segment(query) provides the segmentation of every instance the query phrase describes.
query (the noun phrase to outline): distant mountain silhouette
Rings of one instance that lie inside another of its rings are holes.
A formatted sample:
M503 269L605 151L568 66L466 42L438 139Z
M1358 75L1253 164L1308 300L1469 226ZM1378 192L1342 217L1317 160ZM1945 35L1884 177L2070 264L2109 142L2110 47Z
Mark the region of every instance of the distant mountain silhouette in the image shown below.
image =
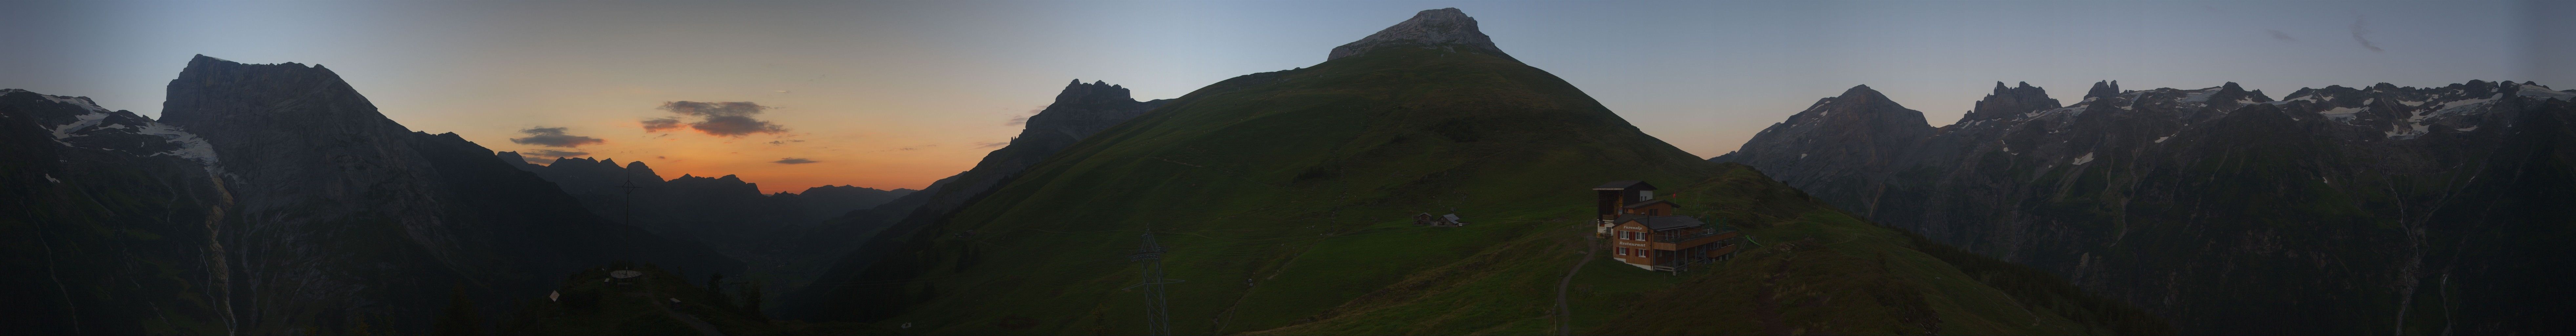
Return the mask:
M2065 105L2035 86L1999 84L1955 124L1934 128L1921 115L1863 87L1826 99L1759 133L1739 150L1711 160L1748 164L1843 209L1975 251L2044 269L2081 285L2173 318L2185 333L2202 334L2555 334L2576 331L2559 318L2576 306L2561 299L2576 293L2552 281L2576 276L2559 261L2576 256L2567 224L2576 222L2576 142L2576 93L2524 83L2475 81L2438 87L2340 86L2301 89L2277 100L2231 83L2196 89L2122 90L2116 82L2099 82Z
M297 64L243 64L199 55L170 83L161 121L105 110L84 99L8 90L0 96L0 141L0 183L7 183L0 229L10 233L9 255L31 257L5 263L7 304L12 312L60 312L0 317L0 329L32 333L158 334L280 334L427 333L433 316L461 293L483 311L501 311L508 303L539 297L565 274L619 260L656 263L697 273L740 273L743 265L700 245L667 239L593 215L575 199L533 174L492 159L493 152L454 135L414 132L384 117L359 93L327 68Z
M665 180L641 160L621 166L612 159L560 158L546 165L530 164L517 152L498 152L499 161L532 172L556 185L602 218L622 222L632 215L632 224L664 236L704 243L731 258L745 261L750 272L768 274L785 283L813 277L829 259L857 245L824 226L861 217L873 219L882 216L867 210L917 192L911 189L884 190L851 186L817 186L798 193L762 193L757 185L730 175L712 178L687 175Z

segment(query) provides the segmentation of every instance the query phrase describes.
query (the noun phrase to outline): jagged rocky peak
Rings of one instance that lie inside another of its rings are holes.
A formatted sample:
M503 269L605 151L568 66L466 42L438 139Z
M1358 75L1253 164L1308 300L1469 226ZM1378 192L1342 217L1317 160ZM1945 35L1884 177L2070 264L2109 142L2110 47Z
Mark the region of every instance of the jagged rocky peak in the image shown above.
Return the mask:
M1456 8L1443 8L1418 12L1414 17L1359 40L1334 48L1328 57L1327 61L1355 55L1382 48L1403 47L1429 48L1480 52L1508 59L1512 58L1495 46L1489 37L1481 32L1475 20Z
M1096 80L1092 83L1083 83L1075 78L1055 99L1055 104L1092 104L1125 102L1130 103L1135 102L1131 95L1129 90L1119 85L1115 85Z
M2099 98L2104 99L2115 97L2122 93L2116 81L2097 81L2084 97L2088 100Z
M214 142L218 150L228 154L305 146L305 142L320 143L361 144L369 141L352 141L347 135L388 141L408 137L409 129L382 115L372 103L328 68L294 63L246 64L200 55L193 58L177 78L169 82L161 122L186 128Z
M2194 103L2201 103L2221 111L2232 110L2245 104L2261 103L2273 101L2259 90L2248 91L2242 88L2237 82L2226 82L2213 90L2209 90L2202 94L2191 95L2185 98L2185 102ZM2196 101L2193 97L2197 97Z
M2008 87L1999 81L1990 95L1975 103L1974 108L1962 117L1962 121L1981 120L1999 118L2031 112L2062 107L2061 102L2048 96L2044 89L2032 86L2025 82L2019 82L2017 86Z

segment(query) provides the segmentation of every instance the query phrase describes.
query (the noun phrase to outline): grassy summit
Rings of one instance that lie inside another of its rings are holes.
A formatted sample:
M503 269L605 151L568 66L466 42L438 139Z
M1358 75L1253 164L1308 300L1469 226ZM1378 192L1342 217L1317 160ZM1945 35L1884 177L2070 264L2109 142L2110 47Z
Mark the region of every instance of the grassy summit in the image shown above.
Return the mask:
M1147 231L1171 250L1163 262L1168 278L1187 281L1167 286L1173 332L1187 334L1554 334L1561 323L1577 333L2052 333L2113 332L2094 311L2128 311L2124 307L2084 308L2082 297L2058 282L1999 289L1966 270L2013 280L2010 264L1959 267L1974 255L1936 257L1908 235L1852 219L1740 165L1709 163L1644 134L1560 78L1508 58L1444 49L1389 48L1329 61L1310 68L1241 76L1208 86L1078 144L921 233L901 252L852 279L829 280L816 318L868 321L914 334L1144 334L1144 296L1127 288L1139 281L1139 267L1127 258ZM1679 194L1684 212L1747 228L1759 244L1736 259L1674 276L1598 259L1584 265L1567 288L1570 320L1555 315L1559 281L1586 256L1593 193L1587 188L1604 180L1649 180ZM1472 224L1456 228L1414 227L1410 215L1453 211Z

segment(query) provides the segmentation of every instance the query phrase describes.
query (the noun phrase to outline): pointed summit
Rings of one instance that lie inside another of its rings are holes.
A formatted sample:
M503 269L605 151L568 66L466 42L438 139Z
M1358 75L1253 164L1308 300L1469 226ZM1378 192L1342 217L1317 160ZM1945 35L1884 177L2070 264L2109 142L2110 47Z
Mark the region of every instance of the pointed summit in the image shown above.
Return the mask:
M1418 12L1414 17L1359 40L1334 48L1328 57L1327 61L1361 54L1381 48L1394 47L1413 47L1471 51L1511 59L1508 55L1495 46L1487 35L1481 33L1475 20L1456 8L1443 8Z
M2119 88L2116 81L2097 81L2084 97L2089 99L2094 98L2107 98L2114 97L2122 92Z
M1971 111L1962 117L1961 122L1999 118L2036 111L2062 107L2058 100L2050 98L2042 88L2030 86L2025 82L2020 82L2018 86L2008 87L1998 81L1992 93L1976 103Z

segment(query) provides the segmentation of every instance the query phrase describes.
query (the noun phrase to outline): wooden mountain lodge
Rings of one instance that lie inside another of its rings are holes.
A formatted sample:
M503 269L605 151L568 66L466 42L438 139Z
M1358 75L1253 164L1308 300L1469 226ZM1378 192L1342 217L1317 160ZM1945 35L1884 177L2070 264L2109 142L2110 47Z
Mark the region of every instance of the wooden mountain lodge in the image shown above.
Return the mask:
M1613 259L1644 269L1659 271L1684 271L1691 265L1730 258L1734 252L1740 250L1741 234L1733 228L1708 224L1695 217L1674 214L1678 204L1654 196L1655 187L1642 181L1612 181L1592 189L1598 194L1598 221L1596 225L1596 236L1610 239Z

